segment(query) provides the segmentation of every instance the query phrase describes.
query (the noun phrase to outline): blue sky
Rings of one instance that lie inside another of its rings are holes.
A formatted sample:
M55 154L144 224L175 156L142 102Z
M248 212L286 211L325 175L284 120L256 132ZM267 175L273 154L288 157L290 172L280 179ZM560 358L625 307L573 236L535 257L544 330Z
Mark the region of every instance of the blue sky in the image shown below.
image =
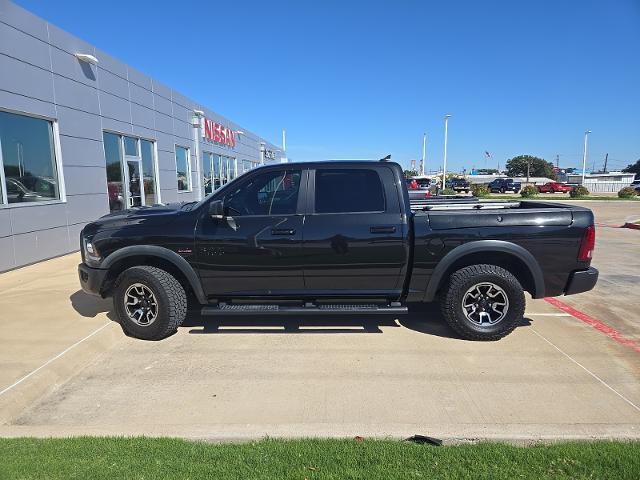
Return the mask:
M532 154L554 161L557 153L563 166L578 166L581 162L584 129L591 129L589 163L600 167L607 151L611 167L622 167L640 158L640 0L432 1L314 1L167 2L113 0L109 2L18 0L21 5L276 143L280 143L281 128L287 128L287 152L294 161L334 158L379 158L389 153L404 166L421 155L423 130L428 133L427 170L443 163L443 115L449 112L449 165L455 169L492 166L518 154ZM493 160L484 160L485 149L493 153Z

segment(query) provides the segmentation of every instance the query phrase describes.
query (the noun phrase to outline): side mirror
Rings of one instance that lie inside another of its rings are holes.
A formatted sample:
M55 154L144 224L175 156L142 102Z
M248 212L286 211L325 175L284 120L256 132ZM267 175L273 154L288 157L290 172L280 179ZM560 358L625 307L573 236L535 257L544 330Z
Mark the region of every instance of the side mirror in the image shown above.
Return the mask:
M209 207L209 215L213 218L218 219L222 219L225 217L224 212L224 206L222 200L216 200L210 202Z

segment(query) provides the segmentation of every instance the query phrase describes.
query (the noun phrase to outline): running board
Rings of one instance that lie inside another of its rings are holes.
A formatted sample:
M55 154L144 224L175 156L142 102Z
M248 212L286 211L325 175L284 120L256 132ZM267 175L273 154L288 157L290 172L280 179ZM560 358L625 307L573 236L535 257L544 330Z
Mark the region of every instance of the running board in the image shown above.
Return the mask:
M251 315L255 314L264 315L320 315L343 314L355 315L364 314L375 315L386 314L384 315L397 314L399 315L408 313L408 308L404 306L353 305L327 305L297 306L263 305L244 305L222 304L218 306L206 306L202 308L201 313L203 316L230 315Z

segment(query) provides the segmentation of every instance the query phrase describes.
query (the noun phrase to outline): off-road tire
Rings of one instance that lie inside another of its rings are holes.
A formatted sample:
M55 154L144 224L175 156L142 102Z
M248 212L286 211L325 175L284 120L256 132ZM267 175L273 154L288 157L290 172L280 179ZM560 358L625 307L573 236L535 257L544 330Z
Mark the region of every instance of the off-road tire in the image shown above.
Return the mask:
M441 296L441 311L447 323L463 338L469 340L492 341L499 340L513 331L522 320L525 309L525 299L522 287L516 277L508 271L498 266L486 264L479 264L462 268L451 275L450 279ZM481 326L466 318L461 304L466 291L474 285L483 282L490 282L502 288L508 297L509 305L505 317L496 324L488 326Z
M120 274L116 282L113 298L116 313L121 326L125 333L133 337L145 340L160 340L174 333L185 319L187 311L187 296L183 287L177 279L167 272L159 268L150 266L136 266L127 269ZM158 311L156 319L149 326L140 326L130 319L125 310L124 303L124 295L129 286L136 283L142 284L151 290L156 298Z

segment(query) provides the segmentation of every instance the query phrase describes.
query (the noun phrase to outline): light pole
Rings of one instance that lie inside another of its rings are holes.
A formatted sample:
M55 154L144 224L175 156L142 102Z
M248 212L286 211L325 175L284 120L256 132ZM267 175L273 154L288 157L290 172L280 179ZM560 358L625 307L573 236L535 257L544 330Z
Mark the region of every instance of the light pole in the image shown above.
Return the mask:
M420 170L420 175L424 176L425 169L426 151L426 133L424 133L423 136L422 161L421 159Z
M444 159L443 164L442 187L443 191L446 187L446 177L447 157L448 135L448 121L451 116L452 115L446 114L444 118L445 123L444 138Z
M582 185L584 185L585 181L585 176L586 166L587 156L588 136L591 132L590 130L586 130L585 132L584 143L583 158L582 179Z

